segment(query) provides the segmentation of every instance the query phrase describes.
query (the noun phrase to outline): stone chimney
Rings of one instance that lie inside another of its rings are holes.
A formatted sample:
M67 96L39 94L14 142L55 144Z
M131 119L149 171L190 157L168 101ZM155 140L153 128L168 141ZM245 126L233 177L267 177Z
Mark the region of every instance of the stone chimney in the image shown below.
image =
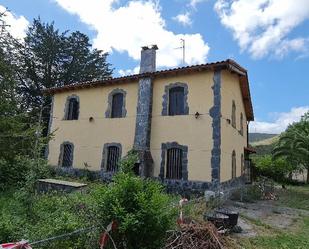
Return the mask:
M149 75L139 79L138 98L137 107L136 124L135 133L134 144L133 148L138 152L139 156L139 174L144 177L149 177L153 176L153 161L150 149L151 126L152 110L152 106L153 84L152 79ZM155 45L149 47L142 47L141 56L140 69L140 73L148 73L155 72L156 68L156 50L159 48Z
M154 72L156 69L156 50L158 49L157 45L153 45L150 47L146 46L142 47L141 55L140 68L140 73Z

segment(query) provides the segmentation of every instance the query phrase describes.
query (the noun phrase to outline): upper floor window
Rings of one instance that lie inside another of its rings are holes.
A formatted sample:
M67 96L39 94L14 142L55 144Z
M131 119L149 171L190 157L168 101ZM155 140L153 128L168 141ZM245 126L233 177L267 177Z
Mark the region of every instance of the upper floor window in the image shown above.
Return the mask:
M232 178L236 178L236 155L235 150L233 150L232 155Z
M236 128L236 107L234 99L232 103L232 107L231 122L233 127Z
M240 133L242 136L244 132L243 119L243 113L241 113L240 116Z
M166 167L166 178L169 179L182 179L182 172L183 164L182 166L183 158L183 152L181 149L177 148L171 148L167 150Z
M187 84L178 82L177 83L173 83L166 86L165 88L165 92L163 96L163 104L162 115L165 116L170 115L168 116L181 115L185 115L189 114L189 109L187 101L188 93L188 88Z
M124 98L122 93L117 93L113 95L112 100L112 107L111 118L120 118L122 117L122 113L123 101Z
M76 96L69 96L66 103L65 114L65 120L78 120L79 114L79 98Z
M105 117L108 118L121 118L126 116L125 101L126 92L124 90L120 89L115 89L109 94L108 99L108 107L106 112L105 113Z
M170 116L177 115L183 115L184 113L184 88L182 87L175 87L169 90L169 114Z
M63 142L65 143L61 144L60 151L59 165L62 167L72 167L73 161L73 148L74 150L73 144L68 142Z

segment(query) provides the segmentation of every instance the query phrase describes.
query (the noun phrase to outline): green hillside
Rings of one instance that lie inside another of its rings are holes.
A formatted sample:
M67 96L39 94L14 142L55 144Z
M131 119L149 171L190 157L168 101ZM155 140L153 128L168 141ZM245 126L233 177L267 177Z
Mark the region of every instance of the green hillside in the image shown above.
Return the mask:
M277 136L279 134L275 134L259 133L249 133L249 143L252 144L252 143L267 139Z

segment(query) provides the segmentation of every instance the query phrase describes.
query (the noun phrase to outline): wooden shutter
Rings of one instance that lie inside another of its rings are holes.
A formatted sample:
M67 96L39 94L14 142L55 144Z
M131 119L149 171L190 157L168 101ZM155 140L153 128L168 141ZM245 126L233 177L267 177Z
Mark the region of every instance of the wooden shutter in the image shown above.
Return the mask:
M169 115L183 115L184 113L184 88L182 87L173 87L175 88L171 88L169 92Z
M166 178L171 179L182 179L182 150L177 148L172 148L167 150L167 154L166 173Z
M112 104L112 110L111 117L114 118L118 118L122 117L123 100L123 95L122 93L118 93L113 95Z
M120 151L118 147L116 146L109 146L108 149L107 157L107 161L106 170L110 172L114 172L118 170L118 163L120 155Z
M63 147L63 154L62 163L62 167L71 167L72 165L72 160L73 160L72 156L73 150L73 146L70 144L64 144Z

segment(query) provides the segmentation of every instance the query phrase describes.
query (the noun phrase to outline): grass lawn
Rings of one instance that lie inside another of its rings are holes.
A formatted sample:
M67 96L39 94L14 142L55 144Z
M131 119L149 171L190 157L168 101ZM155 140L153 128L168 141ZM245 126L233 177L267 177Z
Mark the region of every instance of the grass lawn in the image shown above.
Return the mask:
M283 189L279 191L279 199L278 204L289 207L294 208L300 209L309 210L309 185L304 185L302 186L287 186L287 190L283 190Z

